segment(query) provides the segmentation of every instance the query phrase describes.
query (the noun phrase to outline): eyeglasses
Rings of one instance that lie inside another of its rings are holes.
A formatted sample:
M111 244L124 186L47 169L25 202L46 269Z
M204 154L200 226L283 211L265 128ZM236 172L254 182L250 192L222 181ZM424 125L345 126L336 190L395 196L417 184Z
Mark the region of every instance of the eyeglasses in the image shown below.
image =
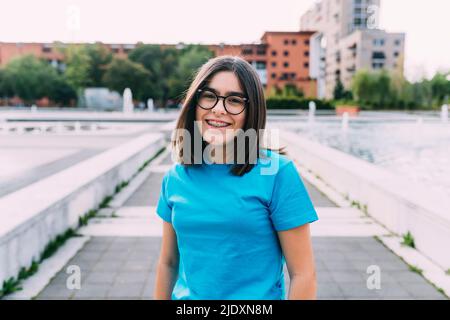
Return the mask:
M221 96L217 95L214 91L204 88L206 89L197 89L197 105L203 109L208 110L212 109L218 104L219 98L223 98L223 105L228 114L237 115L243 112L248 103L248 98L240 96L234 94L226 96Z

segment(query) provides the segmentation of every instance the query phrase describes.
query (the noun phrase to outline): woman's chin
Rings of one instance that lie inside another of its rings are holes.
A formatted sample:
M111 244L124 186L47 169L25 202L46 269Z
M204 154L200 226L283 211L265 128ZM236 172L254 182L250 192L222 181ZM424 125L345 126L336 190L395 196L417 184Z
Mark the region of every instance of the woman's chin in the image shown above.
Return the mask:
M203 139L209 144L216 146L227 144L233 140L234 136L234 134L230 133L225 134L225 132L221 131L220 132L215 130L207 130L204 134Z

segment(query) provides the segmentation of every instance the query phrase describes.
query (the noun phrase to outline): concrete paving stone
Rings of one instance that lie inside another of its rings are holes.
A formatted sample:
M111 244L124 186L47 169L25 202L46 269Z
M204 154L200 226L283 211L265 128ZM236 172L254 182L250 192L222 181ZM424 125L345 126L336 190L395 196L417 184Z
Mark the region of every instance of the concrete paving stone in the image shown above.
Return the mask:
M60 271L50 280L52 284L58 285L65 286L65 285L67 281L68 276L69 278L69 274L67 274L63 271Z
M319 282L317 286L317 296L318 298L323 297L344 297L344 296L338 285L335 283L323 283Z
M77 254L77 260L80 261L98 261L102 255L103 253L104 252L99 252L93 251L95 252L83 250Z
M143 262L140 260L128 261L128 259L122 267L122 270L129 271L127 272L140 271L151 271L153 266L154 265L150 262Z
M49 298L68 299L74 294L73 290L68 289L65 283L63 284L52 284L51 286L47 286L44 290L39 293L38 297L41 298L45 299Z
M89 283L85 283L87 284L82 284L80 289L78 290L74 290L75 292L73 298L77 299L84 298L95 298L99 299L106 298L108 292L111 287L111 286L107 284Z
M366 273L369 266L376 265L380 266L379 265L374 259L366 260L353 260L349 259L349 262L353 265L353 269L357 271L357 272Z
M89 242L89 244L93 245L95 244L102 245L100 244L106 245L104 244L109 244L113 243L116 239L116 237L92 237Z
M110 243L106 242L100 243L93 243L90 241L83 247L83 251L86 252L103 252L109 249Z
M125 251L121 251L119 252L106 252L102 257L101 261L123 261L127 260L130 255L130 252Z
M319 260L315 259L315 265L316 271L326 271L327 269L326 265L325 264L322 260Z
M323 264L325 265L327 270L342 271L357 271L353 264L350 261L346 260L337 260L333 261L326 261L328 262Z
M316 258L327 261L345 260L346 258L346 257L343 253L335 251L323 252L325 251L320 251L316 253L315 254Z
M124 262L125 261L119 260L101 260L103 261L99 261L91 270L96 272L107 271L114 271L118 270L123 266Z
M137 298L135 299L140 299L142 295L144 284L142 283L134 283L130 284L126 283L117 283L112 286L111 286L107 296L109 298L130 297Z
M395 271L390 271L385 273L382 273L382 278L386 273L390 276L389 277L395 278L398 282L405 283L428 284L426 280L420 275L414 272L409 271L401 271L393 270Z
M97 271L95 272L91 272L89 273L83 278L82 283L97 284L103 284L107 283L112 284L114 283L119 272L115 271Z
M148 279L149 273L147 272L121 272L117 274L116 281L115 283L119 284L120 283L127 283L131 284L138 283L138 284L145 283Z
M398 283L389 283L385 281L384 281L383 277L381 278L380 289L376 291L381 296L379 297L388 298L397 298L406 297L410 296L408 292Z
M330 273L334 280L335 281L339 283L346 283L344 284L351 283L366 283L366 279L361 273L354 271L338 271L330 270Z
M431 285L427 283L418 284L414 283L402 283L402 287L412 296L417 299L446 299L446 298L443 294L438 291Z
M134 237L115 237L113 242L111 243L115 246L113 247L117 247L121 245L127 246L129 245L134 244L137 242L138 238Z
M368 298L375 299L379 299L383 297L379 294L378 290L374 289L371 290L367 288L366 283L366 282L362 283L339 283L339 286L345 298L353 299Z
M334 278L329 271L320 271L316 270L316 274L317 282L320 283L324 283L335 282Z

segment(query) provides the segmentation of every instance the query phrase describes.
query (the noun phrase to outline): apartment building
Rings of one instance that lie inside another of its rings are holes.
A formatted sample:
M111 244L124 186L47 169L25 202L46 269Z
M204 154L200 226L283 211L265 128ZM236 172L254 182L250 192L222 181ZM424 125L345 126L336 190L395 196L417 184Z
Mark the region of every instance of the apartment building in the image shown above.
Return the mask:
M312 58L310 70L310 77L317 80L319 97L332 98L336 83L339 78L346 88L350 89L352 77L360 69L374 70L383 69L403 71L404 49L405 37L404 33L389 33L378 28L380 0L323 0L318 2L300 18L300 29L304 31L317 31L311 38L311 52Z
M314 32L281 32L269 31L264 33L260 40L260 43L254 44L230 45L210 45L208 46L217 56L229 54L234 55L238 55L253 65L258 73L265 89L268 94L275 88L281 89L286 85L293 85L303 92L306 97L317 97L317 81L310 78L309 66L310 62L310 38Z

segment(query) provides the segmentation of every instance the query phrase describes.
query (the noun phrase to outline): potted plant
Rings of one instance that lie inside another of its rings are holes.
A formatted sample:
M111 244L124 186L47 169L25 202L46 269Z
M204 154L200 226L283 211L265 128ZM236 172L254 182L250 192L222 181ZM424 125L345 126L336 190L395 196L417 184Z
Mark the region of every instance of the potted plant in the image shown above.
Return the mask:
M336 113L336 114L340 116L341 115L345 112L346 112L350 115L358 115L360 110L360 106L357 103L353 101L340 101L336 103L336 109L335 107Z

